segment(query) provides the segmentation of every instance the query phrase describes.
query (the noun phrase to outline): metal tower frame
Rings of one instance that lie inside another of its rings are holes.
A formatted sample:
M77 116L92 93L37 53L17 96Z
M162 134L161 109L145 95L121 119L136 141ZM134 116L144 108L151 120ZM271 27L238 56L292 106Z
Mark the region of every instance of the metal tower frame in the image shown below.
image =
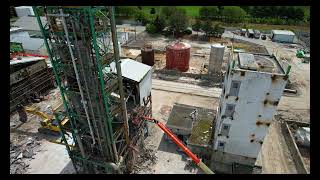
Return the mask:
M121 68L119 62L119 49L118 45L113 7L73 6L58 6L38 7L34 6L33 8L44 39L45 45L48 51L58 87L59 87L63 103L63 107L56 111L55 115L61 130L62 139L67 149L76 171L79 173L121 173L127 170L126 164L130 161L130 144L128 120L122 82ZM112 74L106 70L114 60L116 63L117 75ZM42 11L47 19L47 24L42 24L39 13ZM69 119L70 127L65 127L61 126L61 121ZM68 143L67 138L71 134L74 144Z

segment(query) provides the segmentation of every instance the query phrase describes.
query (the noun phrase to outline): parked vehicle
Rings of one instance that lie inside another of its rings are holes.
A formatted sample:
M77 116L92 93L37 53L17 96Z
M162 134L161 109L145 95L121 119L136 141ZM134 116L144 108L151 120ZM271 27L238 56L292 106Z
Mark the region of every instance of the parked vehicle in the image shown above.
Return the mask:
M259 30L254 30L254 38L259 39L260 39L260 36L261 34Z

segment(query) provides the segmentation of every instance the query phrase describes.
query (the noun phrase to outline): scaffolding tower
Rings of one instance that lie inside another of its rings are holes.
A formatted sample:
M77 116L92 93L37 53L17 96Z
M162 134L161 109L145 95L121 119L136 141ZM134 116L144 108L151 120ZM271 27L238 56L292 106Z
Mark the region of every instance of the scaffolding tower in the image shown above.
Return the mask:
M124 95L121 68L119 64L119 49L116 35L116 31L113 7L73 6L48 6L46 7L33 7L37 19L44 38L45 43L52 65L55 74L56 82L60 90L63 102L63 107L55 112L56 118L59 122L63 141L66 146L75 169L79 173L124 173L130 170L128 164L132 163L132 150L131 145L137 142L130 142L127 109ZM113 74L104 70L115 60L118 74ZM69 119L70 126L61 126L60 122L65 118ZM47 17L47 24L43 24L40 20L40 15ZM67 140L70 133L74 143L71 147Z

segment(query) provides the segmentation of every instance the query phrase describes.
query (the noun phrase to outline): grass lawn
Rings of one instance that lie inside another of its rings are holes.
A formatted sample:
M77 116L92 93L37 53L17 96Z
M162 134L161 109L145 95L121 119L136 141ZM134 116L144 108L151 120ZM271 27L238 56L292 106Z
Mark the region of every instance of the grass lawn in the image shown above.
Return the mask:
M201 6L178 6L178 8L185 9L188 16L193 17L195 17L199 15L199 8L200 10Z

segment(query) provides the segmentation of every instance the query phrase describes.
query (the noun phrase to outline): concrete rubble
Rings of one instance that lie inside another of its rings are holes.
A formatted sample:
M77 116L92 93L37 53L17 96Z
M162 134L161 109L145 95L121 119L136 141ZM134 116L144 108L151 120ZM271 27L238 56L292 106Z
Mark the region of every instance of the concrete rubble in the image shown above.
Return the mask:
M35 152L39 152L38 148L41 144L38 138L29 137L27 140L19 144L15 144L11 142L10 143L10 174L24 174L29 166L27 159L33 159L33 156L37 153Z
M153 173L152 166L153 165L157 162L156 150L152 149L154 148L149 148L143 147L141 151L140 151L138 156L137 157L136 163L134 166L134 170L133 168L132 174L149 173Z

